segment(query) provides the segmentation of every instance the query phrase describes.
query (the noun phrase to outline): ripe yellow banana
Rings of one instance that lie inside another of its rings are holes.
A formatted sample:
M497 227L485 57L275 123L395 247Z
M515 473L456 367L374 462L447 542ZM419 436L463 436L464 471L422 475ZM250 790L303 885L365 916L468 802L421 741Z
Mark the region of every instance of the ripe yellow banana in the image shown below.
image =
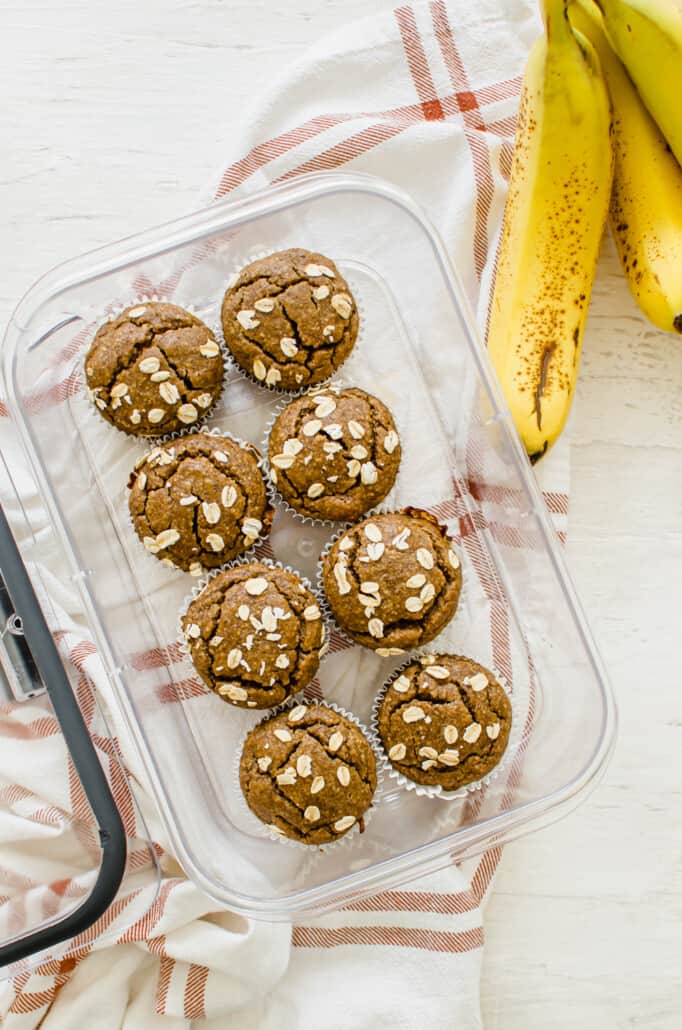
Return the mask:
M612 152L609 135L611 114L608 96L594 51L584 38L571 29L566 10L567 0L542 0L546 34L536 42L529 57L522 96L510 184L489 321L488 347L511 411L531 461L539 459L558 438L570 410L578 369L583 333L602 232L607 214L612 172Z
M610 222L622 265L632 292L641 309L654 324L664 330L682 332L682 170L654 121L642 103L626 70L611 49L604 33L601 15L589 0L574 0L569 9L570 22L589 39L597 52L613 106L613 141L615 160L610 210Z
M625 65L645 105L657 123L678 161L682 164L682 118L680 110L682 95L682 0L595 0L603 15L608 37L614 49Z

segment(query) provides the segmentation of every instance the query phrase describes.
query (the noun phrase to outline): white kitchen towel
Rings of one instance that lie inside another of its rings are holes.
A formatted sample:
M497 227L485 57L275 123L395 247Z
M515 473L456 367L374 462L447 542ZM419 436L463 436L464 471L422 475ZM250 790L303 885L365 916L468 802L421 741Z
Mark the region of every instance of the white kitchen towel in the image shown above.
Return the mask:
M217 908L184 877L174 858L136 756L112 706L114 741L95 733L102 760L111 773L129 834L138 877L95 928L74 941L60 959L17 974L1 994L0 1013L7 1028L73 1028L234 1027L238 1030L360 1030L480 1027L479 982L483 931L482 910L500 856L498 851L293 927L250 922ZM521 77L529 45L540 30L534 0L439 0L408 6L343 27L316 43L267 94L240 128L230 115L222 174L212 192L215 197L239 194L310 171L343 168L373 173L400 185L421 203L445 240L483 325L508 176ZM85 878L60 876L56 866L46 881L44 860L37 858L53 813L77 811L83 800L60 750L53 718L40 701L0 708L0 926L19 927L32 911L57 911L60 898L86 892ZM97 716L89 701L92 682L106 701L107 683L96 652L83 630L78 598L45 556L49 521L35 509L36 498L6 424L2 449L39 533L40 575L63 656L77 668L83 685L82 703L94 733ZM439 513L456 532L476 569L486 606L490 656L503 671L511 661L508 630L495 591L475 562L478 526L469 524L456 496ZM484 527L503 534L505 497L490 480L472 444L460 488L482 501ZM562 539L567 526L568 451L564 440L537 469L545 498ZM144 830L118 769L119 760L132 778L161 869L161 892L149 911L151 861L143 843ZM53 392L57 403L81 387L67 377ZM150 653L140 659L140 677L151 663L169 660Z

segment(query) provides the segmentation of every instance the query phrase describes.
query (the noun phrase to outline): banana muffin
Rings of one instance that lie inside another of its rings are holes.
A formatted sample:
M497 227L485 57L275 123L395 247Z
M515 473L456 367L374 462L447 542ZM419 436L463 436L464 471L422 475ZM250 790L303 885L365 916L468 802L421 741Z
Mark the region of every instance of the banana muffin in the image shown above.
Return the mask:
M282 712L256 726L246 738L240 762L240 785L249 808L273 831L304 844L319 845L337 840L357 824L364 830L363 815L371 804L377 782L375 757L371 746L359 727L341 714L326 706L302 704Z
M205 570L218 567L237 557L270 532L273 510L268 501L266 487L259 464L260 454L254 446L241 444L229 437L202 432L175 439L153 448L137 462L129 480L129 510L135 531L148 551L163 561L198 576Z
M316 674L325 639L324 625L316 598L297 575L278 566L260 562L251 562L219 572L190 603L181 621L186 644L194 666L204 682L225 700L240 707L265 708L276 706L305 687Z
M88 351L85 362L86 381L90 398L103 418L127 434L145 437L158 437L185 429L201 421L219 398L223 385L224 364L220 348L211 331L201 320L177 305L161 302L145 302L128 308L113 320L105 323L99 328Z
M313 518L337 521L353 521L382 501L394 484L401 458L400 441L391 413L378 398L358 388L343 388L330 384L290 401L277 417L269 436L269 475L284 500L299 513Z
M356 304L347 284L332 261L323 255L303 249L287 249L252 262L240 272L234 284L227 289L222 303L222 323L225 341L237 363L252 377L268 386L284 390L295 390L321 382L331 376L347 358L354 346L358 331L358 314Z
M416 783L453 790L483 778L498 764L506 749L513 715L509 698L491 671L469 658L451 654L431 654L421 656L402 670L387 688L378 710L378 732L389 760L397 771Z
M384 656L403 653L430 641L441 631L454 615L458 604L462 580L460 560L443 526L427 512L412 507L399 511L375 515L348 529L337 538L325 556L322 568L322 583L332 612L338 624L352 639Z

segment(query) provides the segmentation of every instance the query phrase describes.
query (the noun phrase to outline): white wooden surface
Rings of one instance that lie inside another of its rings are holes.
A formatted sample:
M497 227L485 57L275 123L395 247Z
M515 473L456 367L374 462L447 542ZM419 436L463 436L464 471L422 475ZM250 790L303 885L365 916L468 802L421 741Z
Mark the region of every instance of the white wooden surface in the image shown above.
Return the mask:
M482 1004L487 1030L544 1030L548 1028L672 1030L680 1026L682 1003L682 680L674 659L679 647L682 564L682 341L652 330L637 313L607 241L599 272L572 426L571 567L617 689L622 719L616 757L597 793L570 818L507 849L487 915ZM66 257L169 218L195 206L197 191L220 164L219 135L264 77L292 59L315 36L352 18L392 5L391 0L164 0L0 0L0 212L1 226L0 323L21 294L40 273Z

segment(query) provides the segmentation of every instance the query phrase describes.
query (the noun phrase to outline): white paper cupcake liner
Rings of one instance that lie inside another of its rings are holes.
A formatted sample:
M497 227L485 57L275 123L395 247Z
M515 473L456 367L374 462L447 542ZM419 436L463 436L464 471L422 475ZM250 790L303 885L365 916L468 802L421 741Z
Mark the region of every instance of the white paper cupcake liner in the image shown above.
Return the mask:
M272 472L269 461L269 437L276 421L288 405L296 398L286 397L274 409L264 431L261 446L264 457L264 466L271 504L281 508L298 521L304 524L322 526L336 531L341 527L347 528L355 522L368 517L376 508L372 508L355 520L340 521L311 516L300 512L287 501L278 489L272 478ZM300 395L331 391L337 394L344 390L353 388L364 389L345 378L334 376L325 382L312 387ZM400 420L390 408L386 405L392 416L401 442L405 439ZM399 468L390 492L395 488L400 472ZM370 392L385 403L375 391Z
M351 646L363 648L374 653L383 658L396 657L402 654L414 654L426 647L431 647L431 641L421 645L409 652L393 648L370 649L353 638L337 621L327 598L323 582L323 568L329 552L338 539L350 528L375 516L393 513L405 513L408 507L418 510L415 505L407 505L400 508L382 504L370 510L358 522L337 526L336 531L326 544L319 557L316 574L316 589L324 605L324 613L332 629ZM467 585L470 577L460 540L447 535L447 539L454 543L462 572L461 584L456 611L443 628L442 632L455 620L466 605L468 600ZM391 653L382 654L383 649ZM439 520L439 525L444 525Z
M98 410L88 388L85 367L86 358L95 335L101 326L114 320L126 309L153 303L167 303L174 304L198 318L200 317L192 304L178 304L170 297L163 297L155 294L136 294L126 300L109 306L93 323L95 327L93 333L80 349L77 365L87 409L90 415L130 440L139 440L153 444L171 437L186 435L197 431L204 426L214 413L228 385L228 366L232 359L227 350L221 330L217 333L215 324L211 321L200 319L213 334L220 349L223 366L222 389L209 408L203 409L196 421L170 434L157 435L152 436L128 432L104 418Z
M254 444L228 432L202 425L192 433L179 431L148 442L152 444L143 455L139 457L131 468L131 474L140 468L139 461L150 454L157 448L198 433L202 433L218 440L227 439L248 450L257 452L257 466L263 476L266 487L266 497L268 504L272 505L267 492L268 479L265 473L263 456L258 457L259 448ZM130 491L126 486L125 504L127 521L147 560L154 562L157 568L160 564L173 572L197 577L204 576L211 571L219 571L229 563L224 563L213 570L203 567L197 574L183 569L162 557L158 557L147 551L139 537L132 520L128 503ZM242 562L254 559L256 549L269 538L270 534L261 533L248 548L230 562Z
M295 849L304 854L311 855L324 849L325 853L353 843L361 833L365 834L376 809L375 800L378 796L383 785L384 773L384 763L375 735L352 713L333 703L325 701L306 702L289 699L284 704L272 709L243 734L235 751L233 769L233 783L241 814L253 832L267 839ZM273 830L253 813L246 802L240 784L239 768L246 739L253 729L277 715L296 707L301 704L310 707L314 705L328 708L343 716L356 726L362 732L369 744L375 757L377 782L372 802L362 816L364 826L361 831L360 823L356 822L345 834L336 840L321 844L306 844L288 837L283 834Z
M190 605L202 592L211 580L223 572L256 562L291 573L298 578L314 597L321 613L323 637L319 653L319 662L320 668L329 648L330 628L324 609L316 590L309 580L294 568L277 561L266 558L255 558L251 552L249 557L244 555L203 575L184 599L178 614L176 640L183 656L195 668L182 626L182 620L188 610ZM283 704L285 706L292 700L301 697L309 685L309 681L291 694ZM232 706L246 712L262 712L268 709L237 706ZM206 686L207 691L211 691L211 687ZM229 700L221 698L229 705Z
M259 248L249 251L233 263L226 279L224 290L219 299L218 321L221 328L221 337L233 374L273 394L288 399L293 399L303 395L313 389L322 387L337 376L352 355L355 355L359 348L364 345L365 307L355 285L351 288L358 313L358 331L352 350L345 360L329 377L317 383L303 385L299 388L285 388L267 383L259 379L239 364L233 356L225 340L222 328L222 305L225 293L235 285L242 270L252 263L278 252L277 250ZM346 281L351 289L350 282L344 274Z
M382 765L385 776L403 789L415 792L418 796L443 799L449 801L463 799L482 790L501 776L510 766L518 749L522 728L522 720L518 714L512 687L508 685L507 680L492 666L478 663L494 675L509 697L512 712L510 733L507 746L499 762L484 777L466 784L454 791L449 791L438 785L432 786L418 783L401 773L389 759L379 731L379 711L384 698L392 683L411 665L418 661L421 656L429 654L450 653L435 651L426 646L410 654L409 658L390 674L374 700L370 724L372 733L381 754Z

